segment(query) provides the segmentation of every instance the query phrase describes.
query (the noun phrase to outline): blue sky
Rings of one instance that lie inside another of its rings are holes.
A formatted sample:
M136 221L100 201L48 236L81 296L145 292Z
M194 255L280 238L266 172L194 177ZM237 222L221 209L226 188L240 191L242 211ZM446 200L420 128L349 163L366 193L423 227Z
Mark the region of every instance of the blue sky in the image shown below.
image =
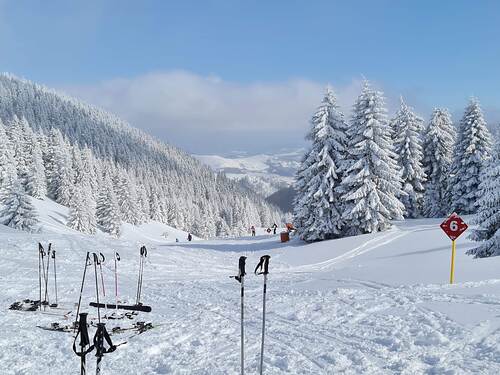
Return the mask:
M117 113L137 126L192 152L224 152L236 149L261 151L300 146L307 127L307 119L321 98L321 90L328 83L332 84L342 104L348 108L357 93L360 79L364 76L386 92L390 110L402 93L426 120L433 106L447 106L458 118L470 95L479 97L489 121L500 121L500 1L196 1L0 0L0 69L67 92ZM281 116L276 112L291 112Z

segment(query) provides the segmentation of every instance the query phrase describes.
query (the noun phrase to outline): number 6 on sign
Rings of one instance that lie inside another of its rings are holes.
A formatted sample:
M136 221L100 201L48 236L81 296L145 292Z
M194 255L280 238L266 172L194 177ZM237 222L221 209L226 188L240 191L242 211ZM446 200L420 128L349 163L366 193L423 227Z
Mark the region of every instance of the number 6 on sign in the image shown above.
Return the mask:
M450 222L449 227L452 232L456 232L458 229L458 223L454 220Z
M455 251L456 247L455 246L455 241L468 227L466 223L455 213L454 213L449 217L440 225L442 229L448 236L452 241L452 253L451 262L450 281L451 285L454 281L454 271Z

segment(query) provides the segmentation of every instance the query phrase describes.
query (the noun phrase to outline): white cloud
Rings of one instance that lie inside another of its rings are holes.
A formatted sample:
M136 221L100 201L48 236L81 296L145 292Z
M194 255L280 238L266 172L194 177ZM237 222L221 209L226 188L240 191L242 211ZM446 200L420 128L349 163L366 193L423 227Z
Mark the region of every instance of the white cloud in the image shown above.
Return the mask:
M227 150L249 144L262 142L263 136L278 137L282 134L286 143L300 144L307 129L310 116L321 100L326 84L303 79L295 79L284 82L243 84L226 81L216 76L205 77L184 71L174 71L162 73L152 73L129 79L116 79L89 86L65 87L64 91L111 111L124 118L134 125L162 138L185 147L185 142L204 143L212 141L227 145ZM360 81L353 81L346 86L334 87L342 107L348 111L360 89ZM283 143L282 147L291 146Z

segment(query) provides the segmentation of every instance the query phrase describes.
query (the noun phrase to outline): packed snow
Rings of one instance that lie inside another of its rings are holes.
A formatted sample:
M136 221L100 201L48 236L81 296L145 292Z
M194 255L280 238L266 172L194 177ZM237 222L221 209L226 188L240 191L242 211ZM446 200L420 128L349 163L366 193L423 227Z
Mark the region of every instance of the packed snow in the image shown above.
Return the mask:
M464 235L457 240L456 284L448 285L451 243L438 226L442 219L396 221L389 231L305 245L295 238L289 243L279 243L279 236L263 234L236 239L186 242L185 233L159 224L145 224L141 227L125 226L120 240L98 232L97 236L84 235L66 227L67 213L65 208L48 200L35 201L43 227L42 232L31 234L0 226L0 300L3 307L0 317L0 374L69 374L79 372L79 358L72 353L73 334L41 330L35 326L47 326L54 321L69 325L73 320L87 251L104 253L109 260L116 250L121 256L119 271L119 300L134 303L139 261L139 246L146 245L149 250L144 272L143 303L152 307L152 313L142 313L134 320L152 322L155 328L133 337L128 333L112 335L115 343L128 342L103 358L102 374L239 374L239 284L228 276L236 275L238 258L247 255L246 300L246 373L257 374L260 344L263 277L251 274L261 255L271 254L268 288L264 374L500 374L500 279L498 275L500 257L474 259L464 253L475 245ZM38 269L37 246L38 241L45 245L51 241L57 254L58 299L63 311L72 311L68 319L55 315L7 310L11 303L27 298L38 299ZM95 319L96 311L87 304L95 300L94 267L88 267L82 307ZM112 260L103 264L108 303L114 302ZM96 370L94 354L87 356L89 374ZM110 321L106 327L130 325L132 321Z

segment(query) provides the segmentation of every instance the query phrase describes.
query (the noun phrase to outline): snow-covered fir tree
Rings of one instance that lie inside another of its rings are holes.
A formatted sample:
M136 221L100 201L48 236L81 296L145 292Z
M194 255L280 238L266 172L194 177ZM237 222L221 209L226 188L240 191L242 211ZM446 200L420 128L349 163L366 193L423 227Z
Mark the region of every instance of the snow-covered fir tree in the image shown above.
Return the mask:
M293 208L294 222L296 227L299 228L304 227L306 216L306 212L304 211L305 205L302 201L306 199L309 180L307 178L308 171L315 161L314 150L308 149L304 154L301 160L300 164L296 173L295 179L294 188L296 192L293 203Z
M390 219L403 219L404 206L398 198L402 195L400 174L393 149L390 129L387 118L383 94L371 88L366 81L361 93L354 104L352 123L348 131L348 165L341 186L343 194L342 199L346 201L346 208L342 217L346 220L347 233L352 235L384 230L390 227Z
M473 229L470 238L475 241L482 242L479 247L469 250L468 253L477 257L487 257L500 255L500 139L496 141L493 152L493 156L488 162L481 175L481 181L479 188L477 205L478 209L470 223L478 225L477 229Z
M95 203L91 195L90 184L82 181L76 184L73 188L73 193L70 201L69 210L68 226L71 228L83 233L94 234L97 228L96 211Z
M107 174L104 178L97 202L96 215L97 213L97 221L103 231L117 237L121 236L121 221L120 210L112 184L110 176Z
M400 107L391 123L394 144L394 148L401 174L403 195L399 197L405 208L405 216L413 218L420 216L422 209L425 175L422 165L422 140L423 120L413 112L412 108L407 105L401 96Z
M11 185L17 178L17 174L14 157L12 149L12 144L10 140L5 131L5 127L3 123L0 118L0 199L3 194L9 190Z
M132 224L137 225L140 223L138 216L137 200L137 196L135 184L131 181L126 173L122 170L118 169L115 176L113 180L117 199L120 210L122 221Z
M455 146L452 166L451 171L452 179L450 184L452 195L452 207L454 211L460 214L471 214L476 211L479 191L480 177L483 166L491 154L491 136L487 127L481 108L477 99L471 99L460 122L457 139Z
M429 124L425 131L424 140L424 156L423 163L425 170L427 180L425 184L423 211L424 216L429 217L443 217L450 213L451 199L449 185L449 176L456 134L455 129L452 123L451 116L447 109L437 108L434 110Z
M297 205L294 209L297 219L299 236L306 241L324 240L337 237L341 234L343 223L342 216L343 204L340 198L340 193L336 190L341 183L343 163L346 155L346 134L347 126L343 114L340 110L333 92L328 88L321 104L313 116L311 122L312 127L306 138L312 141L311 149L304 159L304 164L298 176L301 196L296 201Z
M15 180L11 185L6 195L2 199L3 208L0 212L0 218L3 224L13 228L29 232L37 231L39 223L35 207L34 207L19 180Z
M42 150L38 141L38 137L33 133L31 135L31 143L29 159L27 167L26 182L26 190L28 194L36 198L41 199L45 197L47 193L47 188L45 172L45 168L43 162Z

